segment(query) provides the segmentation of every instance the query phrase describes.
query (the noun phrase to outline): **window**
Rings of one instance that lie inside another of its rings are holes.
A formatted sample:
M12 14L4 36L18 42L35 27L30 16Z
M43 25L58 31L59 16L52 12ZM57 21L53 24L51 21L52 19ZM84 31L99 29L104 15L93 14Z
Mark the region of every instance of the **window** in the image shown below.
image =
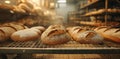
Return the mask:
M61 3L66 3L66 0L59 0L56 2Z

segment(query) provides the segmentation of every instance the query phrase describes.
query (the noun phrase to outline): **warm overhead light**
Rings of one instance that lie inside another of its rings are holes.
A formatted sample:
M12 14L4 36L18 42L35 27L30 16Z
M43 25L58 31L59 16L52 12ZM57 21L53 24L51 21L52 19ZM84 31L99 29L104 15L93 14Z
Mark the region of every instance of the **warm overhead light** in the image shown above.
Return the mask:
M56 3L51 2L53 3L50 3L50 8L54 8L55 4Z
M56 4L54 3L50 3L50 6L54 6Z
M61 3L66 3L66 0L59 0L56 2Z
M10 4L11 2L7 0L5 2L5 3Z

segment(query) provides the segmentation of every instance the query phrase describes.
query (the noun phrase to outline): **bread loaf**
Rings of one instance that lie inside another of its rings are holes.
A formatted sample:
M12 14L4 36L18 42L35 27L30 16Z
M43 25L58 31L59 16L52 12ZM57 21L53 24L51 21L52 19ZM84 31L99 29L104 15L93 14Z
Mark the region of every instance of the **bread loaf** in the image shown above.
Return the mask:
M24 29L26 30L21 30L16 32L11 35L11 39L14 41L22 41L35 40L38 38L39 38L39 36L38 32L33 29Z
M11 35L15 32L19 30L25 29L27 27L25 26L19 25L15 25L11 24L13 25L9 24L11 25L6 25L2 27L0 27L0 39L1 37L0 42L7 40L8 39L9 39Z
M24 41L37 40L40 36L42 34L42 30L37 29L33 27L33 28L21 30L16 32L11 35L11 39L14 41ZM45 27L39 26L43 28Z
M120 43L120 28L115 28L107 27L103 26L105 27L101 26L103 27L98 27L95 29L94 30L98 33L102 35L102 36L108 40L115 42Z
M52 45L65 43L69 41L70 39L70 38L67 33L65 29L62 25L52 25L48 27L49 28L45 30L41 36L41 39L42 43L47 44L48 44Z
M102 43L103 39L103 37L102 37L98 34L95 32L91 30L87 30L82 28L78 26L74 27L67 28L68 32L71 36L73 39L74 40L80 43L85 44L97 44Z

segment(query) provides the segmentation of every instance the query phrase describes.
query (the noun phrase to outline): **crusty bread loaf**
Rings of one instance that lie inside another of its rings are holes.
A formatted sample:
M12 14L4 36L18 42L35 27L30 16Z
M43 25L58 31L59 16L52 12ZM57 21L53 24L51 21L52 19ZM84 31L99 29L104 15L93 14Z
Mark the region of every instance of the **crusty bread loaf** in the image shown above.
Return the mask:
M105 27L101 26L103 27L98 27L95 29L93 30L100 34L105 38L108 40L115 42L120 43L120 28L115 28L107 27L103 26Z
M36 28L37 27L35 27L28 29L21 30L16 32L11 35L11 39L14 41L25 41L36 40L41 36L42 32L43 30L44 32L43 28L45 27L40 26ZM39 27L43 29L38 29Z
M91 30L87 30L82 28L78 26L74 27L67 28L68 32L71 36L73 39L74 40L80 43L82 43L87 44L85 43L90 44L97 44L102 43L103 37L102 37L98 34L95 32Z
M38 29L34 30L36 29L23 29L25 30L21 30L16 32L11 35L11 39L14 41L23 41L36 40L38 37L39 39L39 34L36 30Z
M0 27L0 42L4 41L9 39L12 34L17 31L20 30L27 28L27 27L22 25L18 25L8 24L10 25L5 25L2 27Z
M67 33L65 29L62 25L52 25L47 28L49 29L46 29L46 32L45 30L41 36L41 39L42 43L47 44L48 44L52 45L65 43L69 41L70 39L70 38Z

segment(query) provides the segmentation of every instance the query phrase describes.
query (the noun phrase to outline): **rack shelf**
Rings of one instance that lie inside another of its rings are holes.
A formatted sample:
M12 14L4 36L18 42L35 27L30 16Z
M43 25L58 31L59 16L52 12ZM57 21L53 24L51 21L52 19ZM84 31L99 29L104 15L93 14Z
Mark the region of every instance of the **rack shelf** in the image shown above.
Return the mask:
M46 45L41 43L43 42L37 41L28 41L26 42L10 42L6 44L5 43L0 46L0 53L14 53L18 54L25 53L41 53L56 54L93 54L91 53L95 54L93 53L98 54L110 54L108 53L115 54L120 54L120 45L109 41L104 41L104 44L96 44L98 45L94 44L81 44L77 42L73 41L69 41L68 43L57 45Z
M96 0L96 1L89 3L85 5L80 8L81 10L85 10L86 12L87 13L81 16L86 16L84 17L88 16L86 17L95 16L95 17L98 16L102 16L103 17L104 15L104 26L107 26L108 22L109 22L108 17L108 15L115 16L119 16L120 14L120 10L119 5L120 7L120 1L118 0ZM94 9L98 11L93 11L89 12L89 9ZM100 11L100 9L105 9L102 11ZM102 19L101 21L103 21ZM116 9L115 10L115 8L116 8ZM114 18L115 18L115 17L114 16ZM82 24L83 24L83 23L82 22ZM90 24L91 24L91 23L90 22Z
M85 16L98 16L103 15L104 17L105 13L106 13L110 15L120 15L120 9L106 9L108 10L104 9L101 11L100 12L101 8L100 10L96 11L89 12L84 15Z
M101 0L96 0L96 1L86 4L85 5L80 7L80 9L84 9L88 7L91 8L96 7L93 5L97 5Z

